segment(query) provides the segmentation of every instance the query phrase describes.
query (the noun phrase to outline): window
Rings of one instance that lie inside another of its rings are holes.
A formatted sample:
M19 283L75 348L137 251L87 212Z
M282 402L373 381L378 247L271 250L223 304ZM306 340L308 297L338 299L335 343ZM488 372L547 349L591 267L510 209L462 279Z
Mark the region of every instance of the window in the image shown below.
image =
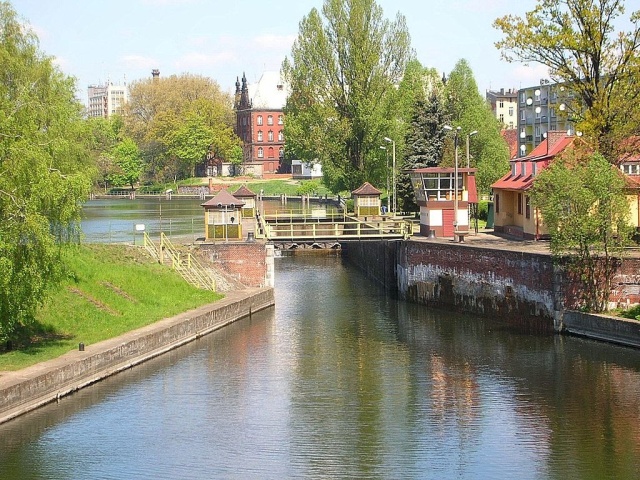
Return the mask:
M527 162L523 161L522 163L521 161L521 176L526 176L526 168Z
M515 122L511 121L509 123L509 129L514 129L514 123Z
M262 147L259 147L258 150L257 154L258 158L263 158L264 156L264 152Z
M284 150L281 146L279 149L279 158L282 159L283 159L284 155Z
M278 118L278 125L283 125L283 115L279 115Z
M257 140L258 142L262 142L263 140L263 133L260 129L257 133Z
M268 131L268 140L269 142L273 142L274 140L274 135L273 131L269 130L271 131Z
M521 111L521 119L522 121L526 121L526 113L524 109L522 110Z
M525 217L528 219L532 218L531 217L531 209L530 198L527 194L525 197Z
M257 125L263 125L263 119L262 115L258 115L257 118Z
M526 100L526 95L524 91L522 93L521 91L520 98L520 103L524 104Z
M541 136L541 132L540 127L541 126L537 125L535 127L535 134L536 138L539 138Z
M534 177L537 173L537 164L534 162L533 161L531 165L532 169L532 174Z
M273 147L269 147L268 150L268 158L274 158L274 149Z
M504 101L502 100L500 100L499 104L499 108L504 108Z
M267 118L267 125L273 125L273 117L272 115L268 115Z
M445 200L453 200L454 178L454 173L429 173L427 174L423 174L417 185L417 195L422 199L430 201ZM462 174L459 172L458 179L458 191L460 192L464 188ZM422 189L419 189L420 185L422 181Z
M550 116L552 117L556 117L556 111L554 107L551 107L550 110Z
M499 115L499 119L500 123L504 123L504 114L500 113Z
M278 133L278 141L281 142L284 140L283 137L283 133L284 132L280 131Z
M523 207L523 197L521 193L518 193L517 200L518 214L521 215L522 215Z
M516 162L513 162L511 165L511 176L515 177L517 174L517 166Z
M495 212L496 214L499 213L500 209L500 197L498 193L497 193L493 196L495 197L494 202L495 200Z
M509 116L513 116L514 114L514 109L513 107L509 107Z

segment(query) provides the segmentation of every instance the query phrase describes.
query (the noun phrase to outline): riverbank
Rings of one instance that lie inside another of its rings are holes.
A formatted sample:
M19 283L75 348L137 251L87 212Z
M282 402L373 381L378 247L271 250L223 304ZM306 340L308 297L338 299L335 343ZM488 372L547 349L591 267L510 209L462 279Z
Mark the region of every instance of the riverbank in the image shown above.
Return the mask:
M0 376L0 424L110 376L190 342L260 310L273 306L275 302L273 288L269 287L230 292L221 300L141 328L111 339L91 345L80 346L79 350L70 352L58 358L12 372L3 372Z

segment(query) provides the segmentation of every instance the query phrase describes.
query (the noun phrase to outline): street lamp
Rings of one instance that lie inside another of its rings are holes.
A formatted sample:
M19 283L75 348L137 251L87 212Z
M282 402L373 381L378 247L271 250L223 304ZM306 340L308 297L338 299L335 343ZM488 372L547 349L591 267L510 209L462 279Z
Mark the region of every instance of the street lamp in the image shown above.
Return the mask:
M392 191L393 189L392 198L393 196L392 205L392 212L395 217L397 203L396 202L396 154L395 141L387 137L384 137L384 140L389 143L392 143Z
M455 133L454 142L454 154L455 158L454 171L454 218L453 222L454 232L454 237L457 230L458 223L457 219L458 215L458 138L461 128L460 126L456 127L455 132L453 127L448 125L444 125L444 130L454 131Z
M385 150L386 166L386 183L387 205L387 211L391 211L390 205L389 188L389 182L388 161L388 151L387 147L383 146L381 146L378 148Z
M470 154L469 150L470 142L470 137L476 135L479 131L475 130L466 135L466 152L467 168L470 168Z

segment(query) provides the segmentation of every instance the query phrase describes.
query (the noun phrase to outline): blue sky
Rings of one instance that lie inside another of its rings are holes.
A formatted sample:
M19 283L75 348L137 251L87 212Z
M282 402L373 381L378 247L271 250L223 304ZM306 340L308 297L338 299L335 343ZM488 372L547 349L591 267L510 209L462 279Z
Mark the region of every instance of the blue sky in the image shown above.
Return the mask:
M77 78L80 98L86 102L87 85L109 81L120 84L150 77L151 69L158 68L163 76L187 72L214 78L224 91L233 91L236 78L246 72L249 82L257 81L263 71L279 69L297 34L300 20L315 7L321 9L323 0L238 0L232 1L203 0L10 0L18 15L31 26L40 39L40 48L55 59L62 71ZM534 0L377 0L387 18L393 19L398 12L405 16L417 58L425 66L434 67L441 72L449 72L460 58L465 58L469 62L481 92L487 89L518 88L537 84L547 74L544 67L505 63L493 43L502 37L492 26L494 19L507 14L522 15L536 4Z

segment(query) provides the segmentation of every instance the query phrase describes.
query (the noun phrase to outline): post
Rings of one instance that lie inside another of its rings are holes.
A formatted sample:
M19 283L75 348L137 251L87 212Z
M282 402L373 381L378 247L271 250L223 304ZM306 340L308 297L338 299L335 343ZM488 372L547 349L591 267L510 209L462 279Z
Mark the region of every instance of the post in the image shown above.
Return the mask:
M395 141L393 141L392 166L392 173L393 195L393 214L395 218L397 208L396 185L396 146Z
M459 133L462 128L457 126L454 139L455 164L454 167L454 218L453 222L454 232L454 238L457 231L458 221L458 157L458 149Z

